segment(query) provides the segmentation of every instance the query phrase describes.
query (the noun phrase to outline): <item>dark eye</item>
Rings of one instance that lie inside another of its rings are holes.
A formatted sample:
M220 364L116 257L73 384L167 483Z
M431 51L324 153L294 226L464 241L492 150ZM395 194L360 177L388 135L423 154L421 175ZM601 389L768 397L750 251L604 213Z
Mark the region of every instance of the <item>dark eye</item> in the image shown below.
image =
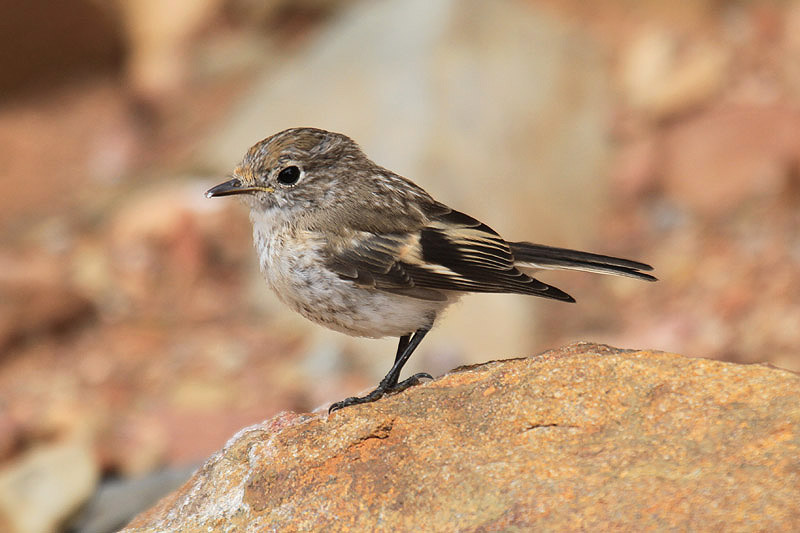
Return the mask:
M292 185L296 184L300 177L301 173L300 169L296 166L288 166L280 171L277 177L278 182L283 185Z

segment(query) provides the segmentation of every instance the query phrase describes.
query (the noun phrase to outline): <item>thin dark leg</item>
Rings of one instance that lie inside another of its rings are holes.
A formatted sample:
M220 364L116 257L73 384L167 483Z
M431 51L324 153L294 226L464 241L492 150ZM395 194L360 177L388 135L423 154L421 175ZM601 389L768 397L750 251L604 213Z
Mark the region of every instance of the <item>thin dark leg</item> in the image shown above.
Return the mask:
M398 344L395 360L396 363L400 359L402 355L409 343L411 336L410 334L400 337Z
M401 370L426 334L429 331L425 329L418 329L408 341L403 340L409 336L401 337L398 346L398 354L392 367L380 383L377 390L384 388L386 392L394 392L394 388L399 387L398 382ZM410 383L399 390L402 390L416 383ZM420 375L417 375L404 381L404 383ZM429 376L425 373L424 376Z
M428 373L418 373L403 381L398 383L400 374L403 367L428 331L427 329L419 329L411 336L407 335L400 338L398 349L394 364L375 390L362 397L350 397L331 405L329 413L351 405L366 403L378 400L386 394L400 392L418 383L423 378L432 378Z

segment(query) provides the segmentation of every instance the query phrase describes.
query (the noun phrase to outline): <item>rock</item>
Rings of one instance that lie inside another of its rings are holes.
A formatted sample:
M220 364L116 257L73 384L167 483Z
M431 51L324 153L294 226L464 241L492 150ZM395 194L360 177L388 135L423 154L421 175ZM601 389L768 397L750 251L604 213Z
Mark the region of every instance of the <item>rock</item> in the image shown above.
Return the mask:
M113 72L123 52L123 39L112 15L103 9L105 5L85 0L56 5L46 0L33 0L24 4L3 1L3 16L0 22L0 49L15 51L3 55L3 67L0 71L0 91L7 102L10 96L28 97L36 90L51 89L56 85L74 81L76 77L86 77L89 72Z
M25 102L0 108L0 159L3 163L3 170L0 174L0 194L3 200L0 206L0 224L3 240L21 242L33 237L34 242L44 237L44 247L50 248L49 239L62 240L61 231L76 238L81 231L94 202L104 197L108 185L129 174L147 155L144 151L145 138L132 119L130 103L117 82L87 76L79 85L51 92L48 98L30 96ZM66 19L59 22L71 25L70 31L92 33ZM43 41L36 41L40 45L59 51L65 47ZM70 243L57 243L61 252ZM52 12L53 16L60 17L60 13ZM57 235L40 235L52 232ZM34 180L29 176L41 176Z
M786 42L787 54L781 56L784 63L783 70L787 79L787 84L792 92L793 98L797 98L800 93L800 65L792 59L797 57L800 52L800 2L795 2L788 7L784 16L782 17L785 25L785 29L784 33Z
M222 4L222 0L179 0L164 4L155 0L118 0L117 3L129 45L126 69L129 86L141 99L157 101L168 97L175 98L185 86L189 77L188 66L190 62L192 39L212 18Z
M34 533L54 531L89 498L99 477L99 472L90 443L84 438L77 437L32 449L26 455L0 470L0 530L10 533Z
M36 336L63 332L83 324L95 315L95 307L88 298L69 288L51 283L17 283L0 281L0 357L15 344Z
M118 530L128 522L140 511L154 504L163 496L176 489L186 481L196 470L196 465L160 470L147 475L128 479L115 479L103 482L76 519L70 524L68 530L83 533L105 533Z
M114 472L121 477L130 478L140 477L157 470L165 461L165 456L170 444L171 436L168 431L167 423L152 416L122 416L118 414L114 418L105 442L98 446L98 454L102 460L105 470Z
M104 251L108 252L107 265L99 268L91 265L98 260L88 257L86 273L79 278L85 281L94 272L104 268L109 272L106 285L94 288L107 309L130 306L144 313L163 308L169 316L173 314L176 300L199 294L196 284L199 279L230 259L231 255L252 258L251 229L244 218L239 224L229 222L230 213L239 206L224 202L211 202L203 194L216 181L184 180L176 179L151 185L127 196L117 207L111 220ZM233 253L229 244L231 240L241 244ZM199 296L197 306L188 306L199 311Z
M125 531L370 531L631 530L712 529L789 531L800 527L800 424L800 375L767 366L733 364L657 352L623 350L581 342L534 357L493 362L457 370L434 381L370 404L348 408L330 415L285 413L239 432L180 489L135 519Z
M193 224L202 224L204 229L222 225L224 218L225 206L218 203L208 202L204 193L213 184L215 180L200 181L196 179L186 180L178 177L171 180L157 183L127 196L115 210L114 216L110 223L110 244L114 249L134 246L146 246L152 242L164 242L173 239L175 234L179 234L187 218L193 219Z
M654 119L664 119L706 102L721 90L727 80L726 74L729 62L729 50L711 40L683 43L676 32L661 28L648 27L641 30L623 52L620 80L624 94L631 106Z
M800 112L791 107L782 105L756 106L738 106L724 105L672 126L665 132L663 183L665 195L679 205L704 216L717 216L727 214L732 210L762 198L778 197L787 191L800 157Z

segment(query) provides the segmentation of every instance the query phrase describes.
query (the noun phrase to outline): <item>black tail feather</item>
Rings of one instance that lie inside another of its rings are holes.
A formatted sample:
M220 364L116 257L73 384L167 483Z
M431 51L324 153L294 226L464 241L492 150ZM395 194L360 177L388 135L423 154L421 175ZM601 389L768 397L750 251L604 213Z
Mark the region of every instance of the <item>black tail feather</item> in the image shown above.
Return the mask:
M579 251L524 242L509 243L517 265L524 268L581 270L585 271L631 277L648 281L657 281L657 277L641 272L654 270L650 265L643 263L615 257Z

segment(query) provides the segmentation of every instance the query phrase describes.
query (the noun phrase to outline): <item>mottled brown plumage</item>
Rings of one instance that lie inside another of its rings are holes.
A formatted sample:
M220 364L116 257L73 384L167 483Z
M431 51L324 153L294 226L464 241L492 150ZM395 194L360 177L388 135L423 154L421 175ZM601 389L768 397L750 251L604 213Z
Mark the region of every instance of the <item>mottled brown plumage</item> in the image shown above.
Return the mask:
M467 292L520 293L573 302L570 295L531 276L538 269L571 269L632 277L652 281L656 278L641 271L651 270L650 265L618 258L523 242L507 242L490 227L433 199L418 185L371 162L351 139L343 135L312 128L297 128L280 132L252 146L230 180L207 191L208 197L240 194L250 208L256 247L265 279L283 302L307 318L341 332L366 337L400 336L395 364L376 390L362 398L349 398L332 406L331 410L372 400L417 383L422 374L398 384L400 370L443 309Z

